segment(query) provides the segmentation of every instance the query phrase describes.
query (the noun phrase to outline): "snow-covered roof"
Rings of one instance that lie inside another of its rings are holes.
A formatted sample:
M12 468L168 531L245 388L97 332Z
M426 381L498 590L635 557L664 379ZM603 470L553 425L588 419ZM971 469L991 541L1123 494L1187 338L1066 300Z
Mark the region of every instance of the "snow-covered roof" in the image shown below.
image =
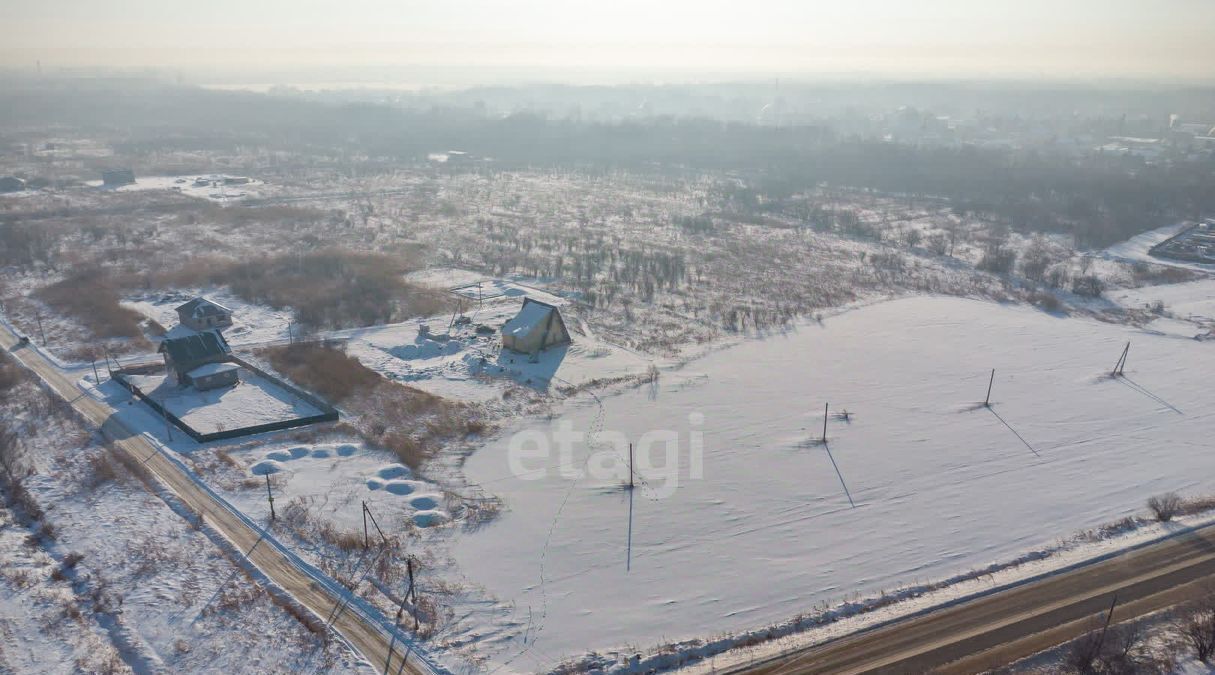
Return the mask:
M225 372L234 371L240 369L237 364L226 362L220 362L218 363L208 363L193 369L187 374L192 378L209 376Z
M233 310L201 296L199 296L177 307L176 310L179 314L188 314L196 318L223 313L231 315Z
M528 335L537 326L548 319L550 313L556 309L552 305L529 299L525 301L519 313L502 327L502 334L518 337Z

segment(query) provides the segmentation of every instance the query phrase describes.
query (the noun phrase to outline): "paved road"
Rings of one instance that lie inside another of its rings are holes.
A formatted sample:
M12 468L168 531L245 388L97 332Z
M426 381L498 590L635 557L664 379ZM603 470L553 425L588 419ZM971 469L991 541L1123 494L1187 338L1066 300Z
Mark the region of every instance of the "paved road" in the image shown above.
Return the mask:
M89 421L98 426L117 451L144 465L156 478L193 512L203 514L206 523L223 535L261 571L298 602L319 616L330 620L333 628L362 654L378 670L382 671L389 662L391 652L391 672L408 672L420 675L436 670L415 653L403 662L407 649L399 640L394 640L380 622L383 616L367 617L355 606L346 604L335 592L331 582L323 583L299 567L284 551L264 540L260 531L241 518L228 506L193 480L183 468L162 453L144 437L134 433L119 420L110 406L83 393L70 378L66 376L31 346L17 346L17 337L0 323L0 347L40 377L53 391L66 400Z
M1204 591L1215 577L1215 525L1182 532L1169 539L1098 562L935 611L816 646L787 653L735 670L769 675L795 673L975 673L998 667L1071 639L1091 629L1093 618L1108 610L1115 595L1119 598L1113 621L1122 621L1183 602Z

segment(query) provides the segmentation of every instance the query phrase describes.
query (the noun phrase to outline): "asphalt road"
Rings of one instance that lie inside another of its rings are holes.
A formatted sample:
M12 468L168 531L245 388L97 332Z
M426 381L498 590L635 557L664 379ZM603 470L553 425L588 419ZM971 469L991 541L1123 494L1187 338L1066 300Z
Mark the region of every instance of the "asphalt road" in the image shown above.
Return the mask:
M1205 591L1215 578L1215 525L1180 532L1172 538L1087 565L816 646L800 649L738 668L733 671L766 674L813 673L974 673L996 668L1077 637L1093 627L1095 618L1108 610L1116 595L1118 603L1112 616L1115 623L1181 603Z
M367 617L295 564L283 551L263 540L262 535L211 494L202 488L179 466L157 450L154 445L125 426L110 406L84 394L74 382L31 346L17 346L17 337L0 323L0 347L36 374L57 394L66 400L86 419L98 427L117 452L126 453L130 459L143 464L156 479L194 513L202 514L206 523L225 537L254 565L280 588L318 616L329 620L332 627L379 671L383 672L390 662L392 672L429 673L434 670L416 654L407 654L407 649L372 618Z

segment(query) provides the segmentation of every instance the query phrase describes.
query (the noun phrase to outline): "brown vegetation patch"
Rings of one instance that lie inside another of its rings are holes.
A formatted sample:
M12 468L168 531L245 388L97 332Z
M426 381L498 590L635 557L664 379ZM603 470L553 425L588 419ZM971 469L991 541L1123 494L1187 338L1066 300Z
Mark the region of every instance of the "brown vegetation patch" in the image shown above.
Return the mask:
M417 389L389 381L340 350L317 343L299 343L269 348L263 351L275 369L296 383L323 396L333 403L345 406L354 416L353 429L368 442L393 451L403 463L416 470L442 443L484 431L484 423L477 408L468 404L450 401Z
M85 270L37 291L38 298L60 313L73 318L98 338L128 338L140 341L145 341L140 326L144 316L119 304L120 296L119 289L103 270L94 268Z

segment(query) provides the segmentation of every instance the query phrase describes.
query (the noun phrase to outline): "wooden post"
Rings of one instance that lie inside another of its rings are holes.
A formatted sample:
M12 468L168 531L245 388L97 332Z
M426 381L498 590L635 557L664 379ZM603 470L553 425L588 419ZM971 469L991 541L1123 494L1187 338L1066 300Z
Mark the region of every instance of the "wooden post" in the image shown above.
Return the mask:
M269 473L264 474L266 481L267 492L271 515L271 522L274 522L276 518L276 514L274 506L274 500L272 494Z
M824 417L822 438L822 442L825 444L827 441L827 426L828 418L829 402L825 403L824 412Z
M407 560L407 570L409 586L406 595L407 598L411 598L414 605L413 611L414 623L414 630L416 634L419 627L419 622L417 614L416 593L413 570L413 559L411 555Z
M994 383L994 379L995 369L992 369L991 376L989 382L989 386L987 391L987 395L985 399L984 406L986 407L990 407L990 394Z
M99 384L100 381L97 369L96 370L95 357L91 361L92 369L94 373L95 384Z
M163 419L165 424L166 434L169 441L173 440L170 423L167 416L167 396L162 396L161 405L160 404Z
M369 534L367 518L367 507L365 501L362 501L362 514L364 529L364 547L366 550L369 546Z
M634 459L633 444L629 443L629 489L634 489Z
M1106 615L1103 627L1097 646L1097 653L1099 654L1104 642L1104 641L1108 627L1112 619L1112 615L1117 602L1117 596L1115 593L1109 610Z
M45 347L47 343L43 326L40 310L36 310L36 318L37 324L41 337L41 341L43 346Z

